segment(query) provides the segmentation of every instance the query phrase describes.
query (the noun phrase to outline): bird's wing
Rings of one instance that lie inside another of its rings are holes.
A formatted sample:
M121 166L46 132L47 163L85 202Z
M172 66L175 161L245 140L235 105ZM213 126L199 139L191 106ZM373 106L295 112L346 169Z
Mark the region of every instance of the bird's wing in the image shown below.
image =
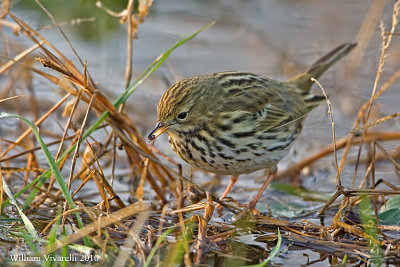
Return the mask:
M300 122L306 115L312 109L320 103L318 101L312 102L313 95L307 94L296 88L292 85L283 82L279 82L265 78L260 79L259 76L254 78L248 86L241 86L236 88L232 87L228 89L224 103L221 107L221 112L230 114L229 120L236 122L247 122L253 125L258 125L263 131L270 130L293 123Z

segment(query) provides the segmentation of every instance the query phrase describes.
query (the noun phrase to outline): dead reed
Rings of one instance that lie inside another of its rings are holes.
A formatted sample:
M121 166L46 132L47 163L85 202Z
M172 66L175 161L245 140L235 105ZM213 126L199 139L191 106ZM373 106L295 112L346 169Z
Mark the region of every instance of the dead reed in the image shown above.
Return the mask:
M161 55L139 76L134 79L132 74L133 54L132 44L140 26L148 14L153 1L129 1L123 11L116 13L101 6L109 15L115 16L126 26L127 58L125 72L125 85L116 101L112 102L104 95L90 75L90 71L73 46L55 18L39 0L35 0L75 54L75 60L68 58L37 31L12 12L9 1L3 1L0 14L0 27L12 29L12 33L31 42L29 49L14 43L6 44L1 54L0 74L4 76L0 98L1 121L19 118L17 131L4 131L7 137L0 137L0 205L2 213L0 220L7 223L7 237L17 248L7 252L17 254L19 249L43 259L49 256L92 255L91 262L123 265L166 265L183 264L189 266L204 262L213 255L231 262L245 264L270 258L277 253L281 244L276 240L328 254L333 264L371 264L398 263L399 245L400 196L400 188L375 176L378 161L388 161L396 171L400 171L398 145L394 152L387 152L381 143L400 140L400 131L389 132L369 129L374 126L397 117L399 113L370 120L372 108L377 100L394 85L400 75L400 70L396 70L388 80L381 80L389 50L396 35L400 0L394 4L392 20L389 31L381 21L382 50L378 69L369 100L364 103L347 135L336 139L334 130L335 118L330 114L334 142L279 173L276 180L297 176L306 167L318 164L318 159L343 151L337 158L337 191L320 211L321 224L316 224L300 216L287 219L279 219L259 214L241 221L214 223L214 201L225 206L224 213L240 211L240 204L223 202L183 175L180 167L170 163L145 141L137 127L124 110L124 104L132 94L174 51L201 32L204 28L180 40ZM136 183L133 203L125 203L113 187L116 170L122 164L128 166L126 172ZM249 231L255 234L257 241L277 248L272 252L248 247L243 254L230 253L238 246L233 237ZM35 93L35 79L47 80L47 85L62 91L56 102L39 99ZM356 40L361 46L355 62L359 65L372 35L365 23ZM102 201L75 197L85 189L90 180L94 181ZM345 168L354 168L354 178L351 185L343 184L340 178ZM375 1L370 8L374 18L379 18L384 7L383 1ZM189 193L207 200L193 204L187 201ZM357 149L357 157L353 160L349 159L349 151ZM16 87L27 88L25 95L16 94ZM1 261L10 264L10 256L6 255ZM354 65L349 73L355 75L358 65ZM57 121L58 130L54 131L51 121ZM365 177L356 186L356 176ZM189 213L204 209L203 215ZM364 171L360 166L361 162L368 166ZM254 251L258 258L248 257ZM317 210L310 210L308 214L316 214Z

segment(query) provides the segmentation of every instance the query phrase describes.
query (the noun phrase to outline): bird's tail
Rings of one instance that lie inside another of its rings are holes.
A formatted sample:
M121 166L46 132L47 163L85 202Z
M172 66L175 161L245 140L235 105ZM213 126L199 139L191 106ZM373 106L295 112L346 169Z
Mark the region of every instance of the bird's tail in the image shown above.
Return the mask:
M287 81L287 83L294 84L296 87L308 92L313 84L314 82L310 80L313 78L318 79L321 75L325 73L329 68L343 57L349 53L356 45L356 43L344 43L327 54L314 63L308 70L302 73Z

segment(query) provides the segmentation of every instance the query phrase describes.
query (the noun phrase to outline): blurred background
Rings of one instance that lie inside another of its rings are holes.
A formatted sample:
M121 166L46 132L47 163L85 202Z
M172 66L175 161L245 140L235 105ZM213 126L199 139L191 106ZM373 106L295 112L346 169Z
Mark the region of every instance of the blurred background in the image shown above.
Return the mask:
M214 25L202 32L194 39L175 50L163 65L141 85L126 103L127 113L145 138L156 123L157 103L167 88L183 77L229 70L247 71L283 81L303 71L315 61L342 43L357 41L358 47L328 71L320 80L331 100L337 140L344 137L352 130L359 109L371 96L381 53L382 37L386 38L391 26L394 0L155 0L144 23L140 25L133 43L133 81L161 54L183 36L188 36L214 20ZM125 72L127 57L127 42L126 25L120 23L118 15L124 10L128 1L114 0L41 0L68 37L80 57L87 62L88 70L100 90L113 101L125 90ZM303 170L295 185L295 177L285 177L289 189L285 191L276 182L272 183L258 203L257 209L277 217L284 217L291 221L306 219L308 224L321 222L316 214L336 189L334 156L330 154ZM32 120L43 115L66 94L64 90L25 67L32 65L39 70L57 76L55 71L44 67L32 57L16 64L5 74L0 74L0 101L12 95L25 95L11 101L0 102L0 110L20 114ZM2 13L7 4L11 5L10 10L40 33L77 66L81 66L68 44L36 1L19 0L2 1L0 8L0 69L9 60L34 44L21 34L17 36L7 24L11 19ZM332 144L332 131L326 104L322 104L308 116L301 135L291 151L277 167L282 171ZM314 266L333 266L332 256L337 252L329 248L317 254L319 243L308 242L304 248L289 243L274 263L284 266L306 264L315 261ZM154 144L156 148L183 165L184 175L219 197L230 178L216 179L215 175L193 170L174 153L168 144L167 135L162 135ZM140 177L132 173L125 152L117 150L116 177L113 188L125 203L135 203L136 190ZM255 195L265 178L264 170L248 175L242 175L229 195L241 203L246 203ZM373 105L370 117L370 122L399 111L399 82L395 82ZM400 36L396 33L387 54L387 61L377 85L377 90L400 68ZM55 115L50 116L40 128L41 134L52 140L60 138L66 119L59 109ZM0 124L0 151L8 146L26 125L15 120L2 120ZM375 180L382 178L399 186L399 176L393 164L378 160L375 165ZM262 248L246 255L251 259L262 257L271 247L246 234L234 237L233 242L250 244L250 248L257 246ZM344 186L351 186L356 164L358 146L353 146L341 177ZM101 199L96 184L90 180L75 198L99 203ZM28 177L20 172L6 176L12 191L21 188L32 177L36 178L36 171ZM400 131L400 120L396 117L369 129L376 132ZM357 187L365 174L368 162L366 145L362 151L355 183ZM380 143L389 153L400 152L398 140ZM234 255L245 255L250 249L231 242L223 245L232 246ZM94 132L89 141L105 142L108 129ZM159 203L150 186L146 183L144 200ZM110 154L102 158L106 179L111 177ZM83 102L80 107L81 116L75 116L77 121L72 127L79 128L87 106ZM221 226L223 221L230 222L230 214L212 218L214 225ZM11 159L13 167L26 166L26 158ZM42 152L37 152L41 168L47 165ZM8 250L19 249L19 245L7 241ZM53 211L47 209L37 211L41 217ZM314 85L313 92L321 95L321 89ZM70 168L63 168L64 177L68 177ZM159 222L160 216L154 212L155 222ZM389 239L396 240L398 234L394 237L385 232ZM56 153L57 146L51 146L52 154ZM355 236L348 240L355 242L360 238ZM310 191L298 190L297 184ZM79 181L72 185L73 189L80 185ZM32 55L41 56L38 49ZM22 146L10 155L26 148ZM260 236L269 237L267 233L261 232ZM338 150L339 161L343 150ZM176 170L175 166L161 158ZM38 102L31 101L34 95Z
M183 77L228 70L249 71L282 81L304 70L320 57L342 43L359 41L358 48L329 71L320 81L331 99L338 140L350 131L357 113L362 104L370 98L378 66L382 42L379 19L389 31L394 1L352 0L268 0L164 0L154 2L149 15L140 26L133 44L133 77L137 77L156 57L172 45L181 37L191 34L212 21L214 25L174 52L164 64L135 92L127 103L128 113L145 137L157 122L156 109L158 101L169 86ZM88 62L88 70L103 92L113 100L124 90L124 77L127 53L126 29L117 19L110 16L93 1L46 0L41 2L54 16L71 41L80 56ZM279 164L281 170L326 146L332 142L331 126L325 105L320 105L307 119L303 133L289 155ZM15 1L11 10L32 25L69 58L74 59L73 53L57 30L51 26L50 20L34 1ZM335 174L333 156L331 155L322 160L313 168L307 170L303 184L311 189L333 192L335 188L333 179ZM371 120L398 112L399 88L398 83L378 100L372 111ZM388 62L385 66L381 84L398 69L400 57L399 42L395 40L389 52ZM36 95L43 96L41 109L45 110L59 97L46 81L36 81ZM169 156L182 163L169 146L166 134L157 140L155 146ZM125 1L102 1L103 6L119 13L126 5ZM377 170L379 176L390 180L397 177L392 166ZM396 118L378 126L380 130L398 129L400 121ZM347 167L343 174L345 185L350 185L355 167ZM237 184L248 187L248 180L241 178ZM258 178L262 180L265 173L259 172L252 176ZM389 151L395 149L396 145L385 143ZM190 167L184 164L185 174L189 173ZM357 152L355 148L351 153L353 160ZM320 89L315 86L313 90L320 95ZM205 175L207 180L213 175ZM241 196L244 200L249 196Z

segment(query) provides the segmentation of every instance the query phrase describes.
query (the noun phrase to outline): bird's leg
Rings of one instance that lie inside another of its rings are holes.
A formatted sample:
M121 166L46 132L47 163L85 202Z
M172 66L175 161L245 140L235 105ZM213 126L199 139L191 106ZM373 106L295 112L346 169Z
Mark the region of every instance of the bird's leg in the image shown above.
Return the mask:
M223 193L220 198L220 200L224 199L229 193L231 189L234 185L238 179L238 175L231 175L231 180L230 182Z
M248 205L245 209L245 211L250 211L254 209L259 199L262 195L262 194L273 179L274 178L276 173L272 172L270 172L267 177L267 178L258 192L256 196Z
M277 172L277 168L275 167L270 169L267 178L258 192L256 196L245 208L245 209L240 212L237 218L237 219L242 217L243 215L249 211L252 211L255 207L259 199L260 198L267 187L271 182L275 176Z
M223 193L220 198L220 200L223 200L229 193L231 189L234 185L236 182L238 178L238 175L231 175L231 180L230 182ZM217 210L220 215L223 207L219 204L216 205L216 210Z

